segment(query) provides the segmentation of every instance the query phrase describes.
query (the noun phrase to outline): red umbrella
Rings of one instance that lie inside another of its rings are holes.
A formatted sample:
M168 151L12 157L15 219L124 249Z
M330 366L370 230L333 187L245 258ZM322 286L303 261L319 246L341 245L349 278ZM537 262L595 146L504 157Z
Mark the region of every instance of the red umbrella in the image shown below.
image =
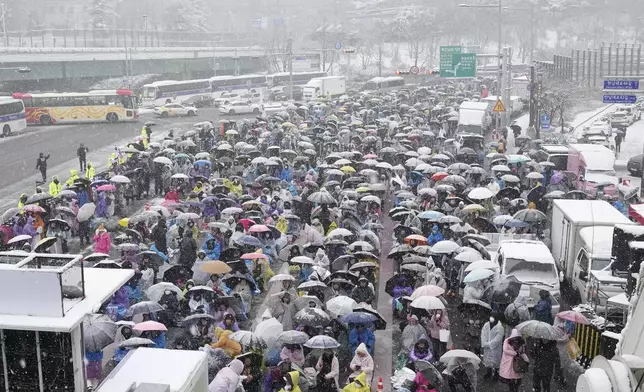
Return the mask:
M443 172L438 172L434 174L433 174L431 178L435 181L439 181L443 179L448 176L449 176L449 173Z
M97 188L97 191L115 191L116 189L116 187L114 185L110 184L105 184L107 185L102 185Z
M248 230L249 226L257 224L256 223L255 221L250 219L244 218L245 219L240 219L239 222L240 223L242 224L245 230Z
M167 331L167 327L163 324L155 321L149 320L151 321L147 321L136 324L133 329L137 331Z
M578 324L582 324L586 325L590 324L590 321L582 314L578 312L571 310L567 310L569 311L565 311L559 312L556 316L559 318L563 320L571 321Z
M416 234L412 234L404 238L404 242L406 243L410 243L411 241L415 241L419 244L417 245L426 245L427 243L427 239L421 235Z

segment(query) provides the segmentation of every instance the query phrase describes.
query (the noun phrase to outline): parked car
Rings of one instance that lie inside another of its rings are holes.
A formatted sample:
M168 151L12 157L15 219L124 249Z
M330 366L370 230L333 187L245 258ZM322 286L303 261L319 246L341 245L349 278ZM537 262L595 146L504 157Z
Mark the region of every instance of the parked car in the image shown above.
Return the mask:
M290 88L289 86L285 86L282 90L282 91L276 94L275 95L275 100L278 101L286 101L291 99ZM293 86L293 100L297 101L303 99L303 88L300 86Z
M261 98L261 93L257 92L253 92L255 93L248 93L241 96L239 100L244 101L251 103L260 103L262 96Z
M236 101L220 106L219 109L220 113L232 115L241 114L251 114L259 115L262 110L259 104L249 103L245 101Z
M630 158L627 163L627 171L633 176L637 177L641 177L642 175L642 161L644 154L640 154Z
M175 116L173 117L192 116L196 116L198 111L196 107L173 103L170 103L163 106L154 108L154 115L162 117L168 117Z
M182 104L196 107L197 108L201 108L213 106L214 102L214 98L209 94L204 94L200 95L196 95L189 98L183 101Z
M625 111L617 111L613 113L612 112L610 121L611 123L611 127L614 128L627 127L632 124L631 123Z
M214 102L215 107L218 107L222 105L226 105L230 103L231 102L236 101L239 99L240 95L236 93L222 93L220 97L215 99Z

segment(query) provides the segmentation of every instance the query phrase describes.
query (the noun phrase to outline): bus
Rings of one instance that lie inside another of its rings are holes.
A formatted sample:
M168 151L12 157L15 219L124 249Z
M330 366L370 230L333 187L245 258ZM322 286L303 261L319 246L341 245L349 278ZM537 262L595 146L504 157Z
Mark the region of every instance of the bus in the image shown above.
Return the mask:
M159 81L144 85L142 88L142 106L147 107L161 106L167 103L180 103L187 99L199 94L211 94L211 86L209 78L199 80L189 80L181 81L169 80Z
M327 76L326 72L318 71L313 71L309 72L293 72L293 83L296 85L304 85L308 83L311 79L325 77ZM268 86L273 87L288 84L290 83L290 76L289 72L283 72L270 75L266 76Z
M252 74L247 75L233 76L218 76L210 79L211 87L214 98L219 98L220 95L225 92L241 95L249 93L254 93L263 91L268 87L266 75Z
M0 127L2 130L1 136L4 137L8 136L13 132L18 132L26 128L26 114L24 105L22 100L2 96L4 97L0 97Z
M386 92L401 88L405 86L405 79L402 77L397 76L393 77L377 77L370 80L365 83L363 90L367 91L378 92Z
M12 96L23 101L25 107L27 124L44 125L71 123L104 122L115 123L129 121L138 121L138 114L133 91L122 89L116 90L94 90L87 93L53 93L31 94L16 93Z

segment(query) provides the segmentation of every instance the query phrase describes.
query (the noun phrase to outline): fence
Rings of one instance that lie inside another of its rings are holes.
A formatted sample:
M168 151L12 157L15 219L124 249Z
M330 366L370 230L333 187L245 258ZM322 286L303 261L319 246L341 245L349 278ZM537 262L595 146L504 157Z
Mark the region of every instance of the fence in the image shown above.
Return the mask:
M102 30L84 29L44 29L42 30L16 31L8 31L0 37L0 46L15 47L141 47L184 47L188 46L197 47L224 46L251 46L255 41L251 33L232 33L228 32L214 33L149 30L125 29Z
M577 50L572 50L572 79L576 81L580 81L590 87L601 87L605 76L636 76L640 74L640 69L643 69L641 44L609 44L604 44L599 48L595 49Z

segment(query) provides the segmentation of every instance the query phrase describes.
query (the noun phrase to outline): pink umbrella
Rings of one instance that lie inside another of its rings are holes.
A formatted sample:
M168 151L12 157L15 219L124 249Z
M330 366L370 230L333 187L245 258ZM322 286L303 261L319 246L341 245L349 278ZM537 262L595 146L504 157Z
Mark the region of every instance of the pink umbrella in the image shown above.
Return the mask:
M581 313L571 310L567 310L569 311L564 311L560 312L555 316L561 319L569 321L579 324L587 325L590 324L589 320L583 315Z
M364 156L363 155L363 159L377 159L378 157L377 155L373 154L368 154Z
M147 321L136 324L133 329L139 331L167 331L167 327L163 324L155 321L149 320L151 321Z
M116 189L116 187L114 185L110 184L105 184L107 185L102 185L97 188L97 191L115 191Z
M257 233L268 232L270 231L270 227L269 229L266 225L257 224L259 225L254 225L250 227L248 231L252 233Z
M415 289L411 296L412 300L422 296L433 296L437 297L444 294L445 290L439 286L431 285L425 285L419 287Z
M244 254L239 258L247 260L260 259L268 259L268 258L265 254L259 253L253 252L255 253L248 253Z
M37 205L31 204L24 207L24 211L28 212L41 213L46 211L41 207Z

